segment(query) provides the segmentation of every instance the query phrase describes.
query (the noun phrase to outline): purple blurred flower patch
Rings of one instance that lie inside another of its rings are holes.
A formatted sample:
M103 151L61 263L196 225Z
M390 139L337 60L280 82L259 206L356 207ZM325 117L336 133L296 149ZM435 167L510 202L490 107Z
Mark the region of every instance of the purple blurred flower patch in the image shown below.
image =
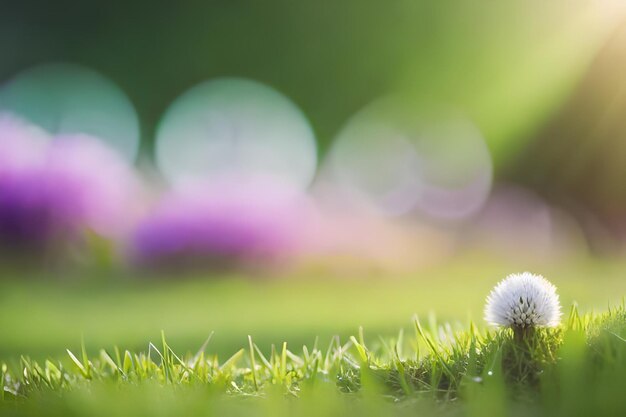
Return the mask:
M0 245L7 250L45 250L62 242L79 241L83 231L89 229L106 236L112 236L119 231L135 182L131 169L117 154L95 138L82 135L74 135L62 137L50 137L39 129L9 115L0 115Z
M58 217L54 205L48 200L49 196L38 175L22 175L16 176L0 175L0 241L5 245L11 245L15 247L32 246L39 246L48 241L51 236L55 235L54 226L56 222L51 219Z
M296 251L300 242L302 223L311 209L307 198L293 191L265 183L246 185L235 183L220 185L179 192L166 196L138 227L134 236L133 247L135 258L140 264L163 265L178 267L198 266L207 267L217 266L222 267L251 262L256 264L284 260Z

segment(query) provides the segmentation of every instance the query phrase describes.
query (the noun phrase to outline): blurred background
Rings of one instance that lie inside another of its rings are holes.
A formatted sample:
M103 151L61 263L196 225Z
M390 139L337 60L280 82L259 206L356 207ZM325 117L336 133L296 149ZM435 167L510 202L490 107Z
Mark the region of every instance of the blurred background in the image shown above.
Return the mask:
M317 2L186 1L162 6L149 1L107 2L61 0L54 2L0 2L0 300L0 358L60 356L84 339L88 348L110 347L143 348L164 330L176 350L195 350L214 331L209 349L227 357L244 344L249 333L264 349L287 340L292 347L354 333L361 324L373 338L409 326L411 315L436 312L439 319L482 324L482 303L491 286L510 272L529 269L557 283L566 308L575 301L587 310L623 300L626 279L626 5L619 0L434 2L417 0Z

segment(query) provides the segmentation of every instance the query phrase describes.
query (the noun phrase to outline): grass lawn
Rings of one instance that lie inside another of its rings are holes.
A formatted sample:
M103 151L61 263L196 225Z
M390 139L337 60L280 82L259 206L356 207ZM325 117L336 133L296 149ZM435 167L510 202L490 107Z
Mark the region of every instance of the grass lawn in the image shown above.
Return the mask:
M517 344L507 332L485 334L482 313L485 297L495 283L510 272L528 269L547 276L559 289L565 312L576 301L581 312L608 312L608 307L621 305L626 289L625 266L622 262L581 259L556 264L524 265L467 256L444 267L434 267L410 274L381 277L373 272L362 278L336 279L311 273L276 279L230 276L217 279L123 280L105 281L7 280L0 283L0 361L8 364L3 374L11 373L11 384L23 376L17 397L2 401L1 413L75 415L331 415L359 414L432 415L575 415L567 412L586 409L610 416L626 409L617 392L626 385L626 322L623 311L566 322L565 328L549 334L538 334L528 348ZM200 361L204 367L187 368L209 333L214 333ZM417 339L413 314L418 313L425 333ZM586 403L582 395L588 384L595 384ZM433 318L439 323L450 322L452 327L442 333ZM76 354L75 362L68 357L66 347ZM161 329L166 333L167 345L161 340ZM403 338L398 342L398 330L405 329ZM81 348L81 336L85 341L85 357ZM569 400L576 408L563 408ZM468 326L471 319L478 328Z
M364 278L337 279L310 274L276 279L231 276L214 279L162 279L153 283L146 280L82 281L9 280L0 282L0 328L5 329L0 345L0 359L11 360L25 354L41 359L62 356L67 348L77 348L83 336L89 351L116 345L124 348L144 349L150 341L159 340L162 329L177 352L195 351L213 331L211 351L228 356L246 344L247 335L252 335L264 351L287 340L292 347L312 343L317 336L321 343L327 343L333 335L349 336L362 325L371 336L396 334L401 327L410 328L413 314L425 316L432 312L442 321L467 323L470 318L480 326L484 325L482 318L485 297L496 282L509 273L527 269L543 274L557 286L565 309L576 301L583 312L619 304L626 293L626 264L618 262L579 260L547 265L522 265L471 257L461 259L449 265L403 275L383 276L373 273Z

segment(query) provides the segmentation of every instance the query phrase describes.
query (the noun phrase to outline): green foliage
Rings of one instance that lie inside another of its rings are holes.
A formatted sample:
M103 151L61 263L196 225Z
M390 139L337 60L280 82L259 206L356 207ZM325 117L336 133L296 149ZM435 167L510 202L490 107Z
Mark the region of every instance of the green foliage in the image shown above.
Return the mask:
M574 307L564 325L556 329L538 329L519 339L509 330L479 332L471 322L467 329L456 329L447 324L438 325L433 317L427 327L415 318L415 337L405 337L403 330L394 338L366 342L363 329L344 343L336 336L327 348L305 345L297 353L285 343L265 354L249 336L247 346L225 360L207 352L210 338L195 355L178 356L168 344L164 334L158 347L150 342L147 352L122 352L116 348L90 357L83 346L80 356L68 350L68 360L39 362L23 356L15 365L2 364L0 411L19 411L24 414L39 413L79 414L95 406L101 413L128 412L147 414L166 399L172 402L160 411L190 412L211 415L219 411L237 415L300 415L339 414L346 410L360 410L363 415L385 414L402 415L420 411L445 415L616 415L626 413L626 400L620 393L626 383L626 311L622 305L602 313L581 315Z

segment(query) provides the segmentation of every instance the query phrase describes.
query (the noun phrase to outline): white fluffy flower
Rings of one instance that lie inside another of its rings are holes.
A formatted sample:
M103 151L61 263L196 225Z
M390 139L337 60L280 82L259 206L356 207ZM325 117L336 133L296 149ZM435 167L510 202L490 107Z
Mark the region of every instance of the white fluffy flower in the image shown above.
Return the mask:
M558 325L562 314L558 295L556 293L556 287L540 275L535 275L527 271L520 274L511 274L496 285L487 298L485 310L485 320L492 325L517 328L540 327L553 327Z

